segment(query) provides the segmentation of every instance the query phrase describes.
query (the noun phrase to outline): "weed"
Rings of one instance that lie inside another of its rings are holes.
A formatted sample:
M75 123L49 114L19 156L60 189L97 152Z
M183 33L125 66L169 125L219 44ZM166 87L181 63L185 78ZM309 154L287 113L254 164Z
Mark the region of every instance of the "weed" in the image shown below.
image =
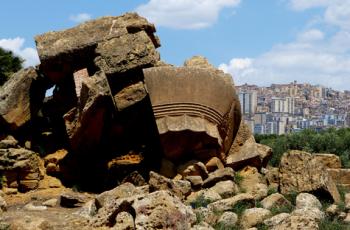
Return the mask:
M349 225L344 223L340 220L336 218L334 219L330 219L332 218L328 217L320 221L319 226L319 230L350 230L350 226Z
M294 206L296 203L296 198L298 194L298 192L294 191L293 191L289 192L289 193L285 195L286 200L287 198Z
M293 207L290 205L283 205L281 206L273 206L270 211L271 211L272 215L274 216L281 213L291 213L293 211Z
M267 194L268 196L274 194L274 193L278 193L277 189L273 187L270 187L268 190Z
M207 207L208 204L212 202L211 201L210 199L206 199L202 193L201 195L197 197L197 199L190 203L191 207L195 209L202 207Z
M244 178L244 177L240 175L240 174L236 172L234 175L234 179L235 183L237 183L239 186L241 184Z
M268 230L269 229L268 226L262 223L260 224L259 224L255 227L259 230Z
M217 223L214 227L215 230L241 230L241 227L237 225L228 226L223 224L224 223Z
M247 209L252 207L252 204L248 203L250 202L243 201L239 201L232 207L231 211L235 213L239 216L241 216L243 212Z

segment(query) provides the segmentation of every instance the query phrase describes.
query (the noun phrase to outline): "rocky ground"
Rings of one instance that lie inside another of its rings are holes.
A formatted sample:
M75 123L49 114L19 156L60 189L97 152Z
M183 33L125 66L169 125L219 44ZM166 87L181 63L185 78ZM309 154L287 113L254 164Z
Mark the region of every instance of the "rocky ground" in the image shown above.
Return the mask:
M279 168L264 167L259 171L256 167L247 166L237 172L220 164L205 164L193 161L179 168L177 178L169 179L151 170L148 183L141 186L133 185L139 183L141 176L135 172L131 180L118 186L111 190L98 194L80 192L66 188L61 185L56 188L46 188L38 189L25 193L19 193L9 188L4 188L1 194L1 229L129 229L311 229L348 229L350 225L350 194L331 186L333 182L327 171L327 167L339 165L339 159L335 156L330 154L322 156L323 162L313 160L319 156L313 156L305 152L292 151L284 154ZM335 225L339 228L328 228Z

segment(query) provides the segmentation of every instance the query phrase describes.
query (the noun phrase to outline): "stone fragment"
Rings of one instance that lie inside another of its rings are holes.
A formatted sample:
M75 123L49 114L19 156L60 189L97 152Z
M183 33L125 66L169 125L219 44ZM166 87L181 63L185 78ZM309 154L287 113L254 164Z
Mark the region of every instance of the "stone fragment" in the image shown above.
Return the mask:
M58 203L58 199L54 198L52 199L50 199L44 202L43 203L44 206L51 207L55 207Z
M85 196L81 194L69 192L70 193L64 193L60 195L60 206L62 207L69 208L80 207L84 205L87 201L88 198Z
M52 174L59 173L60 171L60 167L59 165L66 156L67 156L68 152L68 151L64 149L60 149L62 150L59 150L54 153L48 155L44 157L44 161L46 169L46 171L48 174Z
M219 217L218 215L217 215L213 212L207 208L205 207L200 207L193 210L197 218L197 222L202 223L200 222L204 222L210 225L212 225L214 226L217 221Z
M45 175L43 179L39 181L38 189L42 189L55 188L62 188L63 186L60 180L56 178L51 176Z
M186 176L184 179L190 182L193 189L196 189L201 188L202 184L203 186L203 181L201 176Z
M139 192L133 184L129 183L124 183L111 190L103 192L104 193L99 194L96 198L98 206L103 207L117 199L129 197L140 194Z
M220 159L216 157L211 158L209 161L207 161L205 165L207 169L208 172L213 172L219 169L223 169L224 167L224 166Z
M233 196L238 193L238 189L239 190L237 186L233 181L229 180L225 181L223 181L217 182L214 186L209 189L210 191L214 191L219 194L223 199L228 198Z
M342 167L340 157L334 154L318 153L317 154L313 154L313 157L316 158L317 161L322 163L326 168L332 168L337 169L335 168L340 168Z
M350 210L350 193L346 193L345 196L345 200L344 200L346 208Z
M25 210L30 211L43 211L47 210L47 207L45 206L36 206L31 203L29 203L23 207Z
M240 225L245 229L250 228L262 223L271 216L271 212L269 210L261 208L253 208L249 209L246 209L243 213L240 220Z
M350 169L336 169L330 168L326 170L330 175L333 180L336 184L344 187L348 187L350 184Z
M275 167L268 167L265 172L265 177L267 181L268 185L277 185L278 187L279 181L279 168Z
M120 72L133 69L137 67L141 68L154 65L159 61L159 55L154 49L160 46L158 38L154 35L155 27L146 20L135 13L128 13L118 17L104 17L81 24L73 28L67 30L56 32L51 32L41 35L35 37L39 56L41 63L41 68L45 75L55 82L59 81L66 76L72 74L75 70L80 69L84 65L92 65L109 74Z
M232 168L224 168L222 169L216 170L216 171L209 174L208 178L204 180L203 185L204 188L212 187L214 185L219 181L232 180L234 179L234 172Z
M7 210L7 204L5 200L1 195L0 197L0 213Z
M177 172L183 176L183 177L190 176L201 176L202 179L206 179L208 176L208 172L205 166L202 162L193 160L192 161L186 162L186 163L179 166L177 170Z
M96 199L92 199L84 204L80 209L80 210L74 213L75 214L79 215L88 219L92 217L97 214L97 210L98 210Z
M134 220L133 216L129 213L124 211L117 214L116 219L116 223L113 229L118 230L134 230L135 228Z
M280 165L279 169L280 173L280 185L281 193L284 194L292 192L310 192L315 191L322 190L327 193L332 197L335 202L340 202L340 196L338 191L336 185L327 171L323 164L319 163L310 153L299 151L294 150L283 154Z
M207 223L203 221L203 222L200 223L195 225L192 227L191 226L191 230L215 230L214 228Z
M250 194L245 193L241 193L233 197L220 200L212 203L208 205L208 209L214 211L218 211L218 212L231 210L238 202L245 202L252 207L255 205L254 197Z
M311 208L322 209L322 205L320 201L314 195L307 193L300 193L296 198L296 209L309 208Z
M235 226L238 221L238 215L232 212L224 212L220 217L217 223L219 224L225 228L229 228Z
M268 219L264 220L264 224L269 227L271 228L272 227L277 226L282 223L285 219L290 217L290 214L288 213L282 213L278 214Z
M223 72L210 68L192 67L176 67L163 66L144 69L145 82L149 93L161 141L166 158L175 161L184 157L189 153L193 153L194 157L204 162L213 157L224 159L231 145L234 137L237 132L241 117L241 113L235 113L236 109L240 108L238 99L235 95L235 90L232 85L232 77L226 76Z
M339 210L337 205L335 204L333 204L328 207L327 208L325 211L327 215L331 216L335 216L338 212Z
M136 214L135 223L136 229L153 229L157 228L180 229L189 229L191 225L195 222L196 218L191 208L182 204L178 198L167 191L159 191L149 194L142 198L136 199L132 206L134 209Z
M190 194L191 190L191 183L187 181L181 180L172 180L164 177L152 171L150 173L150 178L149 183L151 191L164 190L169 190L181 199L185 197Z
M275 193L265 198L261 201L261 206L262 204L263 208L271 210L271 209L275 207L275 208L279 208L280 207L285 206L290 209L292 208L292 204L281 194L277 193Z
M18 143L18 142L14 137L9 135L10 136L8 136L0 141L0 149L16 148L16 147Z
M20 70L19 72L13 74L7 82L1 87L0 94L0 123L3 131L5 129L15 130L27 123L32 117L36 115L39 110L43 100L45 96L46 89L36 71L34 68L30 67L30 68Z
M135 104L140 101L141 101L148 95L144 84L141 81L134 84L128 86L124 88L115 95L114 94L114 99L118 110L121 111Z
M195 207L199 201L199 206L200 205L204 205L205 206L208 204L206 203L211 203L222 199L222 197L216 192L212 190L209 190L205 189L203 190L199 190L201 191L191 193L186 199L186 203L191 204L192 207Z
M7 229L22 230L45 230L54 229L54 228L48 220L44 218L32 216L26 216L26 215L21 218L15 218L11 223L9 228Z

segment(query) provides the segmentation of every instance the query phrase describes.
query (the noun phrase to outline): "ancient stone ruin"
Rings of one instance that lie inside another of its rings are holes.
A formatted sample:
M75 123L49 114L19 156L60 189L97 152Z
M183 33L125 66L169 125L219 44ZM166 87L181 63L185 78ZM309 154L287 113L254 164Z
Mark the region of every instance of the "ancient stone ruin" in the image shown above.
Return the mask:
M35 38L41 65L16 72L0 90L0 174L1 178L0 203L0 229L215 229L245 229L262 226L271 229L316 229L327 213L350 223L350 212L344 213L345 208L350 210L350 193L345 196L344 210L337 209L344 200L336 186L350 187L350 170L341 168L340 158L331 154L311 154L300 151L285 152L278 169L267 165L272 155L272 148L257 143L249 129L241 120L240 104L236 94L232 77L215 68L204 57L196 56L185 61L184 66L176 67L161 61L157 49L160 45L154 25L133 12L117 17L105 17L87 22L67 30L40 35ZM335 204L324 211L315 195L325 197ZM299 193L293 201L290 197L293 192Z
M68 30L46 33L35 38L41 63L37 68L29 68L14 75L1 92L0 121L2 136L12 134L24 144L29 145L31 150L38 152L44 157L60 149L65 149L69 153L63 158L58 160L56 170L51 170L54 166L50 163L49 168L54 176L58 176L64 182L70 184L80 183L94 187L114 186L134 170L146 177L151 169L159 171L166 161L177 165L193 159L207 162L214 157L225 163L231 147L239 129L241 117L240 108L231 76L225 74L208 63L205 58L195 57L187 61L183 67L175 67L161 62L157 49L161 44L155 33L155 26L136 14L130 13L118 17L105 17L84 23ZM50 87L54 87L52 96L45 97L45 93Z

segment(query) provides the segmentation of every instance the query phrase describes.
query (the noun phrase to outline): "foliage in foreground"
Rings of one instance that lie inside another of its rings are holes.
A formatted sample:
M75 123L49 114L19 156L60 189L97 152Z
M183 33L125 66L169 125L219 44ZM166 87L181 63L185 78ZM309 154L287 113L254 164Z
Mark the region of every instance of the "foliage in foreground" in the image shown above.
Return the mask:
M304 130L298 133L293 133L279 136L277 135L262 135L258 134L254 136L257 142L271 147L273 151L273 156L269 163L273 166L277 167L283 154L284 153L289 150L301 150L306 151L312 153L330 153L335 154L339 156L342 162L343 167L350 168L350 128L345 128L339 129L331 128L326 130L318 132L311 130Z
M20 58L16 56L10 51L5 50L0 47L0 86L1 86L7 81L11 74L12 74L16 72L22 68L22 66L23 60Z

